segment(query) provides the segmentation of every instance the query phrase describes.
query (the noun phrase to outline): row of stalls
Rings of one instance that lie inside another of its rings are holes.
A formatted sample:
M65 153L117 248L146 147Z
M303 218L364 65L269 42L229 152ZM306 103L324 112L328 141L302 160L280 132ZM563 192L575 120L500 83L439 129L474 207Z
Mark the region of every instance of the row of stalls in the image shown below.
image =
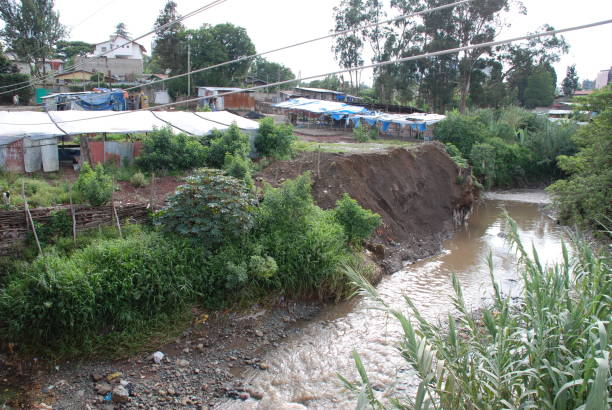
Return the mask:
M295 98L273 106L285 113L293 124L297 126L332 128L358 128L364 125L377 128L379 132L391 137L404 138L430 138L432 126L446 118L444 115L423 113L403 114L393 114L371 111L366 108L338 102L301 98Z
M226 112L134 111L117 112L111 111L84 111L16 112L0 111L0 170L23 173L38 172L54 172L59 170L60 160L70 157L65 155L62 142L76 136L107 134L123 134L127 135L144 134L160 129L168 127L176 134L183 133L194 136L207 136L214 130L224 131L234 123L250 137L252 144L260 123ZM120 164L131 160L138 154L139 146L138 142L98 141L90 146L90 161L95 163L114 158Z

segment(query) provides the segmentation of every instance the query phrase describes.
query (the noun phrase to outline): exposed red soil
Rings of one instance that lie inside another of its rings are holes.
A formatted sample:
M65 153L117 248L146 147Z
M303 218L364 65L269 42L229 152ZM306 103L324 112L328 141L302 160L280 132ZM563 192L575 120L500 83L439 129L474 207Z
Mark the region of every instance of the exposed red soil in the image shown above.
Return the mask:
M383 222L369 247L381 258L385 259L384 264L387 271L397 270L401 265L402 260L412 260L435 254L440 248L442 240L454 231L456 225L464 222L469 214L474 200L474 187L469 173L457 166L439 143L426 143L408 148L398 148L369 153L337 154L318 152L304 153L295 160L274 163L260 173L259 177L277 186L285 180L294 178L306 171L311 171L313 176L313 195L317 204L325 209L333 208L338 200L346 192L364 207L381 215Z

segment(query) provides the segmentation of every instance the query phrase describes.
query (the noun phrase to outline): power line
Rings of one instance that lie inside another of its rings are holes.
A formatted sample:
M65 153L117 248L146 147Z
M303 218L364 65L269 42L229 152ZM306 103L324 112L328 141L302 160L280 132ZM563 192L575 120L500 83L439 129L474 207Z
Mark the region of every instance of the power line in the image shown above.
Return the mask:
M369 28L406 19L420 15L435 12L470 2L475 0L463 0L421 11L409 14L378 22L371 23L357 28L353 28L336 32L323 36L293 44L264 52L242 57L236 59L180 74L163 79L157 80L140 85L126 88L125 91L136 89L175 79L221 67L273 53L312 43L318 41L343 35L349 33L363 30Z
M188 18L228 1L229 0L215 0L179 18L169 22L142 35L126 42L116 48L120 48L126 45L130 44L150 35L163 30ZM36 79L32 79L19 83L13 84L9 86L0 87L1 88L14 86L27 83L28 85L2 92L0 92L0 95L11 93L31 86L51 78L54 78L62 73L58 73L56 74L50 74ZM64 70L64 72L69 72L85 65L87 61L82 62ZM88 59L101 57L112 52L115 49L111 49L99 55L92 57L86 57Z
M238 91L232 91L215 95L215 98L221 97L246 91L252 91L265 88L288 84L305 80L311 80L317 78L336 75L356 70L361 70L380 67L395 64L422 59L457 53L474 49L498 46L518 41L526 40L586 29L609 24L612 24L612 19L561 29L553 30L502 40L488 42L432 52L428 53L375 63L326 73L318 74L302 78L280 81L274 83L242 89ZM84 118L72 120L58 121L57 124L66 123L78 122L91 119L95 119L125 115L134 112L155 110L201 100L204 97L198 97L190 99L132 111L124 111L96 117ZM18 124L12 123L0 123L2 125L19 125L23 126L40 125L49 125L53 123Z

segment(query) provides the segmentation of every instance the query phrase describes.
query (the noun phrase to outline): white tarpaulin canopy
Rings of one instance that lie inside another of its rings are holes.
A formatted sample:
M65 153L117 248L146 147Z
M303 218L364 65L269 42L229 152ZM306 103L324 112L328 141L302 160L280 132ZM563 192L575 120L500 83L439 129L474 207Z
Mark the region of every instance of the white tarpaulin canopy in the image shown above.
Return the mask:
M134 111L130 112L102 111L71 111L33 112L29 111L17 112L0 111L0 145L6 145L25 137L32 139L38 139L69 135L101 133L143 133L170 126L175 134L183 131L199 136L208 135L213 129L226 130L232 123L236 123L240 129L249 131L258 129L259 123L224 111L203 113Z
M32 139L43 139L58 136L65 135L60 129L51 122L47 113L41 112L16 112L0 111L0 145L7 145L24 137Z

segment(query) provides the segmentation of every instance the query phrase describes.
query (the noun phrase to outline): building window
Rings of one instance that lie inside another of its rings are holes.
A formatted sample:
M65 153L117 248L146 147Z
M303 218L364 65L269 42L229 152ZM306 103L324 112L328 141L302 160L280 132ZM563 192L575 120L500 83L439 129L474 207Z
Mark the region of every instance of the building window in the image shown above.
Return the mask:
M105 47L103 47L101 48L102 52L106 52L107 50L107 48Z

